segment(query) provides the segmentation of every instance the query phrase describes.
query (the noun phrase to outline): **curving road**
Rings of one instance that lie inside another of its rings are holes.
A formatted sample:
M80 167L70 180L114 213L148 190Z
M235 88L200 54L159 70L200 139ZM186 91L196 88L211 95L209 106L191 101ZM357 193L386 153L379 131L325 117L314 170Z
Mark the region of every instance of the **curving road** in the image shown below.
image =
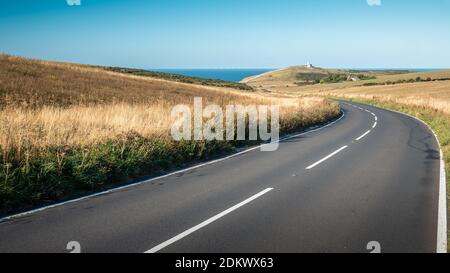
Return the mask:
M276 152L261 152L258 148L223 160L103 194L4 220L0 224L0 252L67 252L66 246L69 241L79 241L82 252L166 252L197 253L210 252L219 253L240 252L368 252L367 243L377 241L383 252L435 252L443 237L438 238L438 223L444 214L439 208L440 153L438 144L433 134L424 124L410 117L365 105L341 103L345 116L329 126L285 140Z

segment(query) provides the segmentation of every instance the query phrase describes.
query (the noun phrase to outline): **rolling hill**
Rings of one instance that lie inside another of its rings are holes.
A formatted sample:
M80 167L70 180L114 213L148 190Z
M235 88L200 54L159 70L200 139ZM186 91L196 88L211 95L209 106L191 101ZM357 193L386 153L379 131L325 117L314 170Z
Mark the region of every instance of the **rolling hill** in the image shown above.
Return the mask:
M172 108L180 103L192 108L194 97L202 97L204 104L216 104L224 109L228 105L281 105L280 124L282 133L294 131L329 120L339 115L339 108L337 104L321 98L291 98L280 95L271 95L232 88L216 86L214 82L190 84L178 79L171 79L159 74L136 75L127 71L115 72L106 67L91 66L26 59L2 54L0 58L0 213L57 200L84 192L90 192L109 187L115 183L125 183L145 175L154 175L234 150L238 147L257 143L244 141L174 141L170 133L171 127L175 120L171 115ZM223 86L224 82L217 83Z
M292 93L303 92L310 93L326 91L343 88L362 86L394 84L428 81L441 81L450 79L450 70L423 72L414 72L406 70L343 70L319 68L317 67L309 68L305 66L296 66L270 72L245 79L242 82L261 90L269 91L277 93Z

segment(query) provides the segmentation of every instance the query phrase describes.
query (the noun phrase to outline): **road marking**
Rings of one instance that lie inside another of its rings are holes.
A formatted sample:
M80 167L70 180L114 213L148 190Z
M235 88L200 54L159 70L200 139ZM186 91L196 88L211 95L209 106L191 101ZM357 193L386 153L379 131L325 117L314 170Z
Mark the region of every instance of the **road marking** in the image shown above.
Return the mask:
M368 130L368 131L356 139L358 141L359 141L371 132L371 130Z
M341 148L327 156L313 164L307 167L306 169L309 170L315 167L325 161L337 154L343 150L349 147L347 145L342 147Z
M78 198L46 206L21 213L20 213L2 218L0 218L0 223L25 216L31 215L40 212L50 209L59 207L65 205L74 203L101 196L115 192L149 183L175 175L191 171L202 167L211 165L234 158L239 156L261 148L265 146L271 144L262 144L262 145L247 149L243 151L221 158L197 165L184 169L153 178L123 186L100 192L88 195ZM280 143L284 141L292 139L308 134L319 131L326 128L330 127L341 120L345 117L345 112L341 110L341 116L337 119L331 122L319 127L312 129L314 127L306 129L304 132L292 135L288 135L280 139L276 142Z
M440 174L439 191L438 220L437 243L437 253L447 253L447 221L447 188L446 177L445 164L442 149L440 149L440 158L441 156L440 165ZM437 135L436 136L437 139Z
M375 122L372 128L374 128L372 129L376 128L377 124L377 122Z
M251 202L274 189L272 188L268 188L264 190L257 194L232 207L224 211L193 227L168 240L156 246L145 252L146 253L155 253L176 242L187 236L204 227L214 222L230 213L247 204Z

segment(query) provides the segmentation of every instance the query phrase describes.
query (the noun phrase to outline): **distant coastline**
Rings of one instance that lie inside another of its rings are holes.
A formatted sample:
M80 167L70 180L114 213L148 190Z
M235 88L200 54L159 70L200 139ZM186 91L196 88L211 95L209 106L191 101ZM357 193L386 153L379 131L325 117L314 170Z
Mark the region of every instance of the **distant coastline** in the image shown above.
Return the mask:
M264 74L272 71L279 70L279 68L255 68L253 69L149 69L149 70L169 73L173 73L182 75L207 79L212 79L228 81L233 82L240 82L245 79L250 78ZM337 68L340 70L397 70L416 72L427 72L439 70L447 70L444 68Z
M150 70L169 73L173 73L182 75L207 79L211 79L228 81L233 82L239 82L245 78L262 74L276 69L264 68L260 69L152 69Z

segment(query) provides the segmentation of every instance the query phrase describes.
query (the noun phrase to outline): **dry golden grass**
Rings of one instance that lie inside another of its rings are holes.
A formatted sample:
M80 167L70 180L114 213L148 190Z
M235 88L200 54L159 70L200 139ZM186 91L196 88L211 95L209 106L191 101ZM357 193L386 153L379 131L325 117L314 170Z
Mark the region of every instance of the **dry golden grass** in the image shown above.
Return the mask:
M57 146L68 146L96 144L113 137L129 132L133 132L145 137L170 138L170 129L173 122L170 113L173 105L163 102L158 103L132 105L122 103L92 106L73 106L65 108L48 106L36 109L13 108L9 107L0 112L0 145L4 150L13 149L22 149L26 147L43 148ZM292 115L302 115L305 120L313 120L321 108L329 109L336 109L333 105L320 98L286 99L264 99L252 100L244 96L241 100L227 101L225 105L234 103L248 105L256 102L260 104L276 104L282 106L282 120L287 123ZM192 105L193 101L184 101Z
M311 71L318 72L322 71L327 72L336 72L335 70L309 69L302 67L293 67L270 73L251 79L245 81L258 88L266 90L268 94L272 95L277 94L281 96L288 96L293 98L304 96L332 96L352 98L373 99L395 102L409 105L425 107L441 111L446 114L450 114L450 81L441 79L450 79L450 70L399 74L389 75L377 75L376 79L353 82L348 81L339 83L307 85L303 86L298 86L294 84L296 74ZM411 83L401 83L393 85L389 85L383 84L389 82L396 82L400 80L414 80L419 77L423 80L429 79L442 81L426 81ZM369 86L362 86L368 83L375 83L381 85Z
M217 104L223 106L231 104L281 105L283 118L288 118L290 114L306 113L313 118L314 109L331 106L322 99L312 98L295 99L258 93L251 93L224 88L197 86L157 79L119 74L85 66L25 59L0 54L0 105L3 109L0 113L0 146L4 149L11 147L20 147L25 144L35 147L44 147L66 145L82 145L96 143L115 136L132 131L147 137L168 137L172 121L170 115L171 108L178 104L192 105L194 96L202 97L205 104Z
M225 105L281 105L281 132L288 132L325 121L338 115L340 110L337 104L318 97L298 98L283 95L241 91L227 88L211 87L181 83L160 79L122 74L88 66L32 60L0 54L0 212L26 204L34 204L47 200L55 200L81 190L91 190L101 188L107 183L126 181L131 176L146 175L226 151L247 143L194 141L176 142L171 139L170 130L173 123L170 110L177 104L193 106L194 97L202 97L204 105L215 104L225 109Z
M199 86L146 77L141 77L106 71L102 69L79 65L59 63L25 59L6 55L0 55L0 107L11 106L17 107L36 108L45 106L66 107L76 105L92 105L116 103L144 104L165 101L176 104L185 102L186 98L200 95L206 100L217 100L219 96L225 100L242 94L232 89Z
M382 101L388 101L410 105L417 106L426 107L437 110L450 115L450 81L441 81L437 82L427 82L382 86L360 87L356 87L320 92L321 95L336 96L350 98L374 99Z
M256 88L269 91L276 93L289 94L297 95L301 93L312 94L319 92L324 92L339 89L344 89L352 87L358 87L364 84L383 84L387 82L395 82L401 80L410 80L419 77L422 79L430 78L431 80L444 79L450 79L450 70L411 73L393 74L390 73L398 73L395 71L390 72L388 71L370 71L363 73L371 76L375 76L376 79L365 80L356 82L348 81L338 83L322 84L299 86L294 83L299 81L296 77L298 74L313 73L335 73L337 74L346 72L330 69L324 69L318 68L310 69L303 67L291 67L289 68L267 73L259 77L249 78L243 81Z

